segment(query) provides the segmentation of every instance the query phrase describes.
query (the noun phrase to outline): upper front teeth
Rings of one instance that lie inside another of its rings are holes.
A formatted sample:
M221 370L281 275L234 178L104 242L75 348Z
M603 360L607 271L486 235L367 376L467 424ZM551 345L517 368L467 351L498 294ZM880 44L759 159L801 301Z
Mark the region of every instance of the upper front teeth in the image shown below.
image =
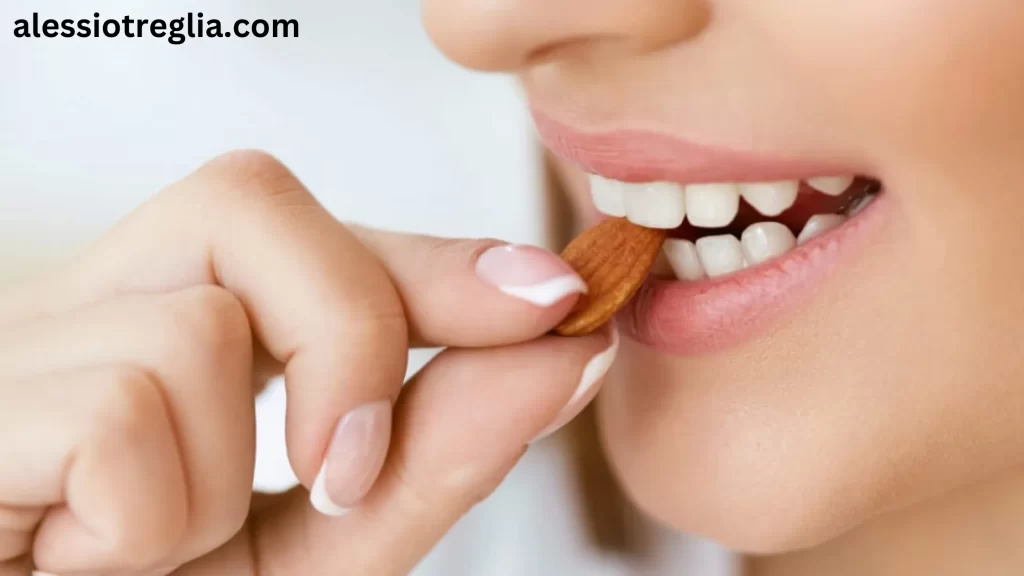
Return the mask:
M739 191L737 186L733 184L695 184L686 186L685 192L686 204L686 212L692 225L700 227L717 228L728 226L736 216L739 206Z
M648 228L671 229L679 227L683 222L687 212L687 206L684 200L683 187L677 184L665 182L634 185L626 185L623 191L625 198L625 210L627 219L634 223Z
M604 178L593 174L590 178L592 198L595 206L599 212L612 216L619 217L627 216L624 190L628 185L622 182Z
M800 185L798 180L777 182L744 184L739 185L740 192L746 202L763 215L771 217L778 216L793 205L797 198Z
M841 176L837 177L824 177L812 178L807 180L808 185L817 190L826 194L834 196L840 196L850 187L854 180L853 176Z
M639 225L651 228L672 229L681 225L686 218L692 226L706 228L720 228L728 226L738 214L740 196L761 214L770 217L778 216L794 205L799 194L800 180L753 183L711 183L683 185L668 182L628 183L591 175L590 180L593 202L598 211L611 216L624 217ZM807 180L809 186L826 194L838 196L848 190L855 178L851 176L815 178Z

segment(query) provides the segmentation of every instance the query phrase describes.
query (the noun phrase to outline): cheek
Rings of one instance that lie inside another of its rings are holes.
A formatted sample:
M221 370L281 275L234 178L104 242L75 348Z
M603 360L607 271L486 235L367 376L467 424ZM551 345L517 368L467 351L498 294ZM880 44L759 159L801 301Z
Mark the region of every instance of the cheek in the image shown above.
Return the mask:
M567 198L576 218L583 227L588 227L598 221L599 215L591 200L589 180L587 174L578 168L561 159L552 157L551 164L554 174Z
M880 166L902 159L946 161L966 148L996 147L1010 138L1018 139L1024 124L1024 12L1018 2L1003 0L868 0L859 2L794 0L725 0L738 33L754 35L768 62L779 63L776 71L810 115L829 126L835 138L854 150L865 152Z
M1024 454L1024 391L1019 387L1024 370L1015 345L1024 339L1024 305L1016 292L1024 283L1022 271L981 264L965 266L960 248L932 244L935 252L922 251L906 228L897 222L884 229L862 257L852 261L817 295L811 305L771 333L736 350L704 357L670 357L627 340L598 403L605 451L627 494L643 511L680 530L711 537L735 549L757 553L778 553L821 543L876 516L1016 465ZM873 283L856 282L865 277L884 279Z

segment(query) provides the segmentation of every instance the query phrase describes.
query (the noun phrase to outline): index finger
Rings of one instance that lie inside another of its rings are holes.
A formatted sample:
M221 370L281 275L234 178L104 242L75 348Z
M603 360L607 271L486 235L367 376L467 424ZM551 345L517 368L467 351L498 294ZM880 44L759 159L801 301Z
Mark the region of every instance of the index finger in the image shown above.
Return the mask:
M297 475L307 487L311 486L337 421L357 407L396 397L404 379L409 336L418 343L436 346L483 346L529 339L550 330L569 310L583 283L555 256L535 248L485 250L498 243L483 241L429 241L413 236L359 231L361 240L323 208L290 171L267 154L238 151L215 160L153 199L117 226L56 279L28 287L24 293L0 300L0 323L65 311L119 294L137 292L162 292L215 283L232 292L245 307L255 336L275 360L284 365L289 395L287 431L290 456ZM547 268L521 267L521 256L533 261L539 257ZM540 280L533 274L539 269L556 272Z
M487 347L511 344L534 339L549 331L570 312L579 295L587 291L587 285L569 265L553 253L534 246L508 244L495 240L465 240L392 233L360 227L352 227L353 232L376 253L386 267L405 306L411 344L415 346Z

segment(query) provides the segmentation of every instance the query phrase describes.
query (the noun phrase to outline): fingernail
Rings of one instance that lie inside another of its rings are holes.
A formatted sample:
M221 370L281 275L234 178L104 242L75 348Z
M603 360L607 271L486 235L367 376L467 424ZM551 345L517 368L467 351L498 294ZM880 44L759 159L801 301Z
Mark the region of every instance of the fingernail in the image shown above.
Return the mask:
M496 287L505 294L541 307L549 307L572 294L583 294L587 292L587 285L571 267L555 254L539 248L525 245L505 245L492 248L481 255L476 263L476 272L483 281Z
M366 495L379 474L385 460L390 442L392 414L392 404L388 401L381 401L356 408L341 418L336 428L322 466L313 484L310 497L312 505L320 512L329 516L343 516Z
M609 325L611 344L608 348L592 358L585 367L579 384L573 395L553 423L538 435L534 442L549 436L566 425L578 416L588 404L592 401L599 389L598 385L606 374L615 360L619 347L619 336L614 324Z

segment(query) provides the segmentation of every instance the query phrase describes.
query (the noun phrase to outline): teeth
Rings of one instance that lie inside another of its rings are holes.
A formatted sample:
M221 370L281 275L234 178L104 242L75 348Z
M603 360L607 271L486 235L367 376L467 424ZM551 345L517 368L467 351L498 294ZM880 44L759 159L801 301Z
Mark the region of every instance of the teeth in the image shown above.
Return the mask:
M710 236L698 239L696 243L696 249L701 263L707 275L713 278L729 274L741 270L745 267L745 263L740 242L735 236L728 234L715 236Z
M687 186L685 190L686 208L690 223L694 226L708 228L717 228L724 227L731 223L737 213L739 205L739 194L738 187L734 184L701 184Z
M762 222L751 225L743 232L741 242L745 260L751 265L757 265L778 257L784 254L796 246L796 239L791 231L785 226L776 222Z
M658 182L645 184L624 184L625 214L628 220L638 225L650 228L665 229L671 229L679 227L685 218L686 210L683 187L674 183Z
M682 280L693 281L703 280L706 276L705 270L698 255L696 245L691 241L676 239L667 239L664 245L663 252L677 278Z
M772 217L780 215L794 204L797 198L800 185L800 181L783 181L777 182L744 184L738 185L741 196L762 215Z
M823 193L833 196L840 196L851 186L854 180L854 176L840 176L838 177L821 177L808 179L807 182L809 186Z
M600 212L610 216L621 217L626 216L626 206L624 194L625 184L621 182L604 178L597 175L590 175L590 186L592 198L596 209Z
M851 217L863 211L875 198L876 194L868 194L856 200L852 206L847 210L847 214Z
M669 278L677 277L675 272L664 249L659 252L651 269L651 274L655 276ZM673 240L666 240L666 245Z
M827 232L841 225L847 218L837 214L823 214L811 217L807 222L798 237L797 242L802 245L810 240Z

